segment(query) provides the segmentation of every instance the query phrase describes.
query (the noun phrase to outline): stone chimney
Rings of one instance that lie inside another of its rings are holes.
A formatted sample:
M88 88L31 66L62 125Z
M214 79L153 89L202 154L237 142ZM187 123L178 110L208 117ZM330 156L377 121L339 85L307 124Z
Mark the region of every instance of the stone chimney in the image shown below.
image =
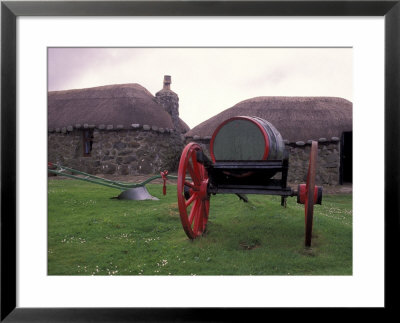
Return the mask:
M170 88L171 80L171 76L165 74L163 82L163 89L156 93L156 99L158 103L162 105L167 112L171 115L172 122L175 130L179 132L181 131L181 126L179 116L179 98L177 94L173 92Z
M167 75L164 76L163 86L163 90L170 90L171 78L171 76Z

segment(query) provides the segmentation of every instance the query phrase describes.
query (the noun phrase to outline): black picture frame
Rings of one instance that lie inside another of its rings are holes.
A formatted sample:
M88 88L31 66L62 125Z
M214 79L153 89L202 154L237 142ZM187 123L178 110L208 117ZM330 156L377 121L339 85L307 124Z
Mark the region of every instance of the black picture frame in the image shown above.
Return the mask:
M399 126L400 116L400 0L390 1L265 1L75 1L71 2L49 1L2 1L1 6L1 283L1 318L1 322L132 322L152 321L156 322L225 321L237 321L242 314L254 319L259 315L265 315L265 309L187 308L17 308L16 261L16 194L17 190L16 175L16 135L17 131L16 116L16 35L16 20L18 16L385 16L385 129L384 156L385 206L385 305L383 309L376 309L380 315L397 309L396 293L399 282L396 263L398 255L400 221L399 216L400 196L399 192L400 168ZM371 190L374 190L373 174L375 165L371 165ZM283 309L268 309L278 311ZM370 232L373 240L374 233Z

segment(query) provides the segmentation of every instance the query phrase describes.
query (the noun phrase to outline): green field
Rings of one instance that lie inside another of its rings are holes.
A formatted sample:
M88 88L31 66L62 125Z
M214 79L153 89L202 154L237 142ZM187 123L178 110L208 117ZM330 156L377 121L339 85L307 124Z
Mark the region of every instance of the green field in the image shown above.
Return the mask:
M119 194L118 190L76 180L59 180L49 179L48 186L48 275L352 275L352 194L323 195L323 205L315 205L312 248L304 248L304 206L296 203L296 198L288 198L287 208L280 207L280 197L259 195L249 195L249 203L241 202L236 195L217 195L211 197L210 212L207 232L204 236L192 241L187 238L182 228L177 205L176 185L168 184L166 197L162 195L162 184L150 184L146 186L152 195L158 197L159 201L135 201L111 199Z

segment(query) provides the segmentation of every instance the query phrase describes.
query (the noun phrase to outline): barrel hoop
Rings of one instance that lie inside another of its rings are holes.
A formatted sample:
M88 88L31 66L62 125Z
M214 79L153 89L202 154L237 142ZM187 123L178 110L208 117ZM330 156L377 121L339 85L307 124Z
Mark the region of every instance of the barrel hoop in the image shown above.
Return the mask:
M283 151L285 147L284 146L282 137L279 131L268 121L264 119L257 117L253 117L254 119L259 121L263 126L264 129L266 129L268 135L269 141L269 145L270 153L268 156L269 159L283 159L282 151Z
M264 128L257 122L252 118L247 116L238 116L227 119L223 122L217 127L212 136L210 143L210 152L212 160L215 164L216 161L214 153L214 142L217 135L220 129L225 125L230 122L234 120L246 120L251 122L257 126L260 129L265 141L265 147L264 154L262 158L264 160L266 160L268 156L269 152L269 138L268 134Z

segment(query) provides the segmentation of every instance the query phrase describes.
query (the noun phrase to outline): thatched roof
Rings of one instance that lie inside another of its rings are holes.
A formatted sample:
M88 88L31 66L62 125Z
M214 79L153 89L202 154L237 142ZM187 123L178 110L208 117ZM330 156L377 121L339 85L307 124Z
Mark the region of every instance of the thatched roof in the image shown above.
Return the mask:
M181 133L184 134L188 132L189 130L190 132L190 127L181 119L180 118Z
M146 89L138 84L117 84L90 88L48 92L48 128L59 128L77 124L102 125L113 125L114 127L121 125L128 129L134 124L156 126L160 128L173 129L171 117L157 101L153 95ZM190 129L182 120L182 127L186 130Z
M299 141L316 140L320 138L325 138L329 140L333 137L340 137L343 131L352 131L352 103L345 99L333 97L257 97L251 99L245 100L207 120L198 125L186 133L187 137L201 136L202 138L211 136L218 125L227 119L236 116L255 116L260 117L272 123L282 135L283 139L293 142Z

